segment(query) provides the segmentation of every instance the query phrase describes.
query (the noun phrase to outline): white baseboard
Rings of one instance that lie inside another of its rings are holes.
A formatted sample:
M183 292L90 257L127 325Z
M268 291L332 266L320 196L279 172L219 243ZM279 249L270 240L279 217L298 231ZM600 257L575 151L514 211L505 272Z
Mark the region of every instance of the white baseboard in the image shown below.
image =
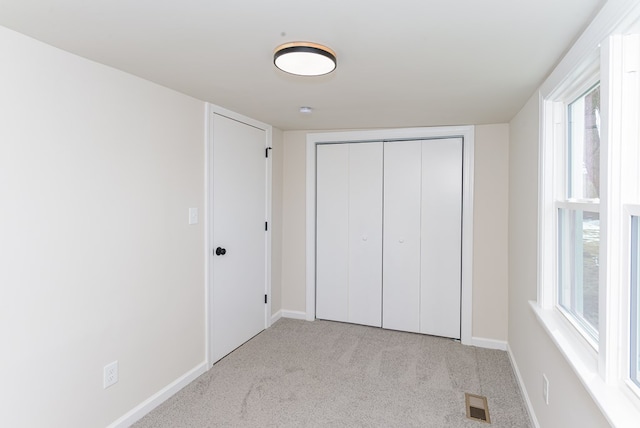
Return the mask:
M278 310L275 314L272 314L271 319L271 325L272 325L276 322L281 318L282 318L282 310Z
M503 341L491 339L476 337L472 337L471 344L473 346L490 349L493 349L506 351L508 347L507 341Z
M108 428L124 428L129 427L139 420L154 409L194 380L199 376L207 371L207 363L203 362L159 391L108 426Z
M280 315L284 318L289 318L293 319L306 320L306 312L296 311L283 310L279 312L283 313Z
M515 360L510 347L507 344L507 353L509 357L512 366L517 379L518 385L525 402L530 418L530 419L533 424L534 428L541 428L537 420L531 401L529 397L523 381L522 377Z

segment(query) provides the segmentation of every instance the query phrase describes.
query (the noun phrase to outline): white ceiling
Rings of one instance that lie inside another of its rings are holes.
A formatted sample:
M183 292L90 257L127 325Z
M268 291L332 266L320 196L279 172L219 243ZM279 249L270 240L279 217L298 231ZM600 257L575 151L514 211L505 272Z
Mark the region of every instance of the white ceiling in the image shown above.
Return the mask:
M604 0L211 0L0 0L0 24L55 46L259 120L285 130L364 128L502 123L509 121L529 98L603 4ZM327 45L338 53L338 69L329 75L320 77L297 77L280 72L272 64L273 48L287 41L311 41ZM306 116L298 112L299 106L312 106L315 113Z

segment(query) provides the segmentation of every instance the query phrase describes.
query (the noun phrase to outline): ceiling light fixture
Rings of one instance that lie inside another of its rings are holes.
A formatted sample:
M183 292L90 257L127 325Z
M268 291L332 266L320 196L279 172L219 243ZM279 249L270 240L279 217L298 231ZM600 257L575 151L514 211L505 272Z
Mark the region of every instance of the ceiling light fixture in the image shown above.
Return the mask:
M333 71L337 65L336 53L328 47L316 43L308 42L292 42L279 45L274 52L274 65L281 70L291 74L303 76L317 76L327 74Z

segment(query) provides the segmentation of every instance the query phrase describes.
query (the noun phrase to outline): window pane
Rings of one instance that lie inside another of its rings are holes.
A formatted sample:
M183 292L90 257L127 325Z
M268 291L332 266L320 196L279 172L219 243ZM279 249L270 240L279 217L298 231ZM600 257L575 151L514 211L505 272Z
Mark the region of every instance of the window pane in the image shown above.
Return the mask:
M599 213L568 209L559 209L559 281L558 303L587 335L597 341L598 337L599 301L599 246L600 236Z
M600 88L598 84L568 106L568 119L569 123L568 136L568 155L567 186L568 198L581 199L594 199L599 198L600 140Z
M632 217L631 256L631 335L630 376L633 382L640 386L640 317L639 313L640 309L640 232L639 217Z

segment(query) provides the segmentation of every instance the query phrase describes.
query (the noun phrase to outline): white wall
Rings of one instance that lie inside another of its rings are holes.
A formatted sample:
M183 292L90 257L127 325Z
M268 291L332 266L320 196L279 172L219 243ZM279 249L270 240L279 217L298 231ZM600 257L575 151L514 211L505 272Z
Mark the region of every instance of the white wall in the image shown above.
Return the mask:
M284 311L306 312L305 290L306 284L306 195L306 131L285 131L283 143L284 152L283 165L283 224L282 279L282 307Z
M508 204L509 128L508 124L475 126L474 208L473 295L473 337L507 341L508 301Z
M507 214L508 124L476 126L475 139L475 185L474 226L473 315L473 337L505 343L507 337ZM306 311L305 288L305 268L306 170L306 138L308 131L284 131L283 212L282 295L283 310L301 312Z
M104 427L205 360L204 325L204 103L181 94L59 50L0 27L0 265L0 425L10 427ZM102 386L102 367L115 359L120 363L120 382L105 391ZM191 227L187 224L189 207L200 208L200 224Z
M509 244L509 327L508 342L536 416L541 427L578 427L585 428L610 426L604 418L572 370L535 317L528 302L537 298L538 157L539 129L538 96L537 92L510 123L509 148L509 226L508 230ZM542 400L542 376L544 372L549 380L549 406Z

